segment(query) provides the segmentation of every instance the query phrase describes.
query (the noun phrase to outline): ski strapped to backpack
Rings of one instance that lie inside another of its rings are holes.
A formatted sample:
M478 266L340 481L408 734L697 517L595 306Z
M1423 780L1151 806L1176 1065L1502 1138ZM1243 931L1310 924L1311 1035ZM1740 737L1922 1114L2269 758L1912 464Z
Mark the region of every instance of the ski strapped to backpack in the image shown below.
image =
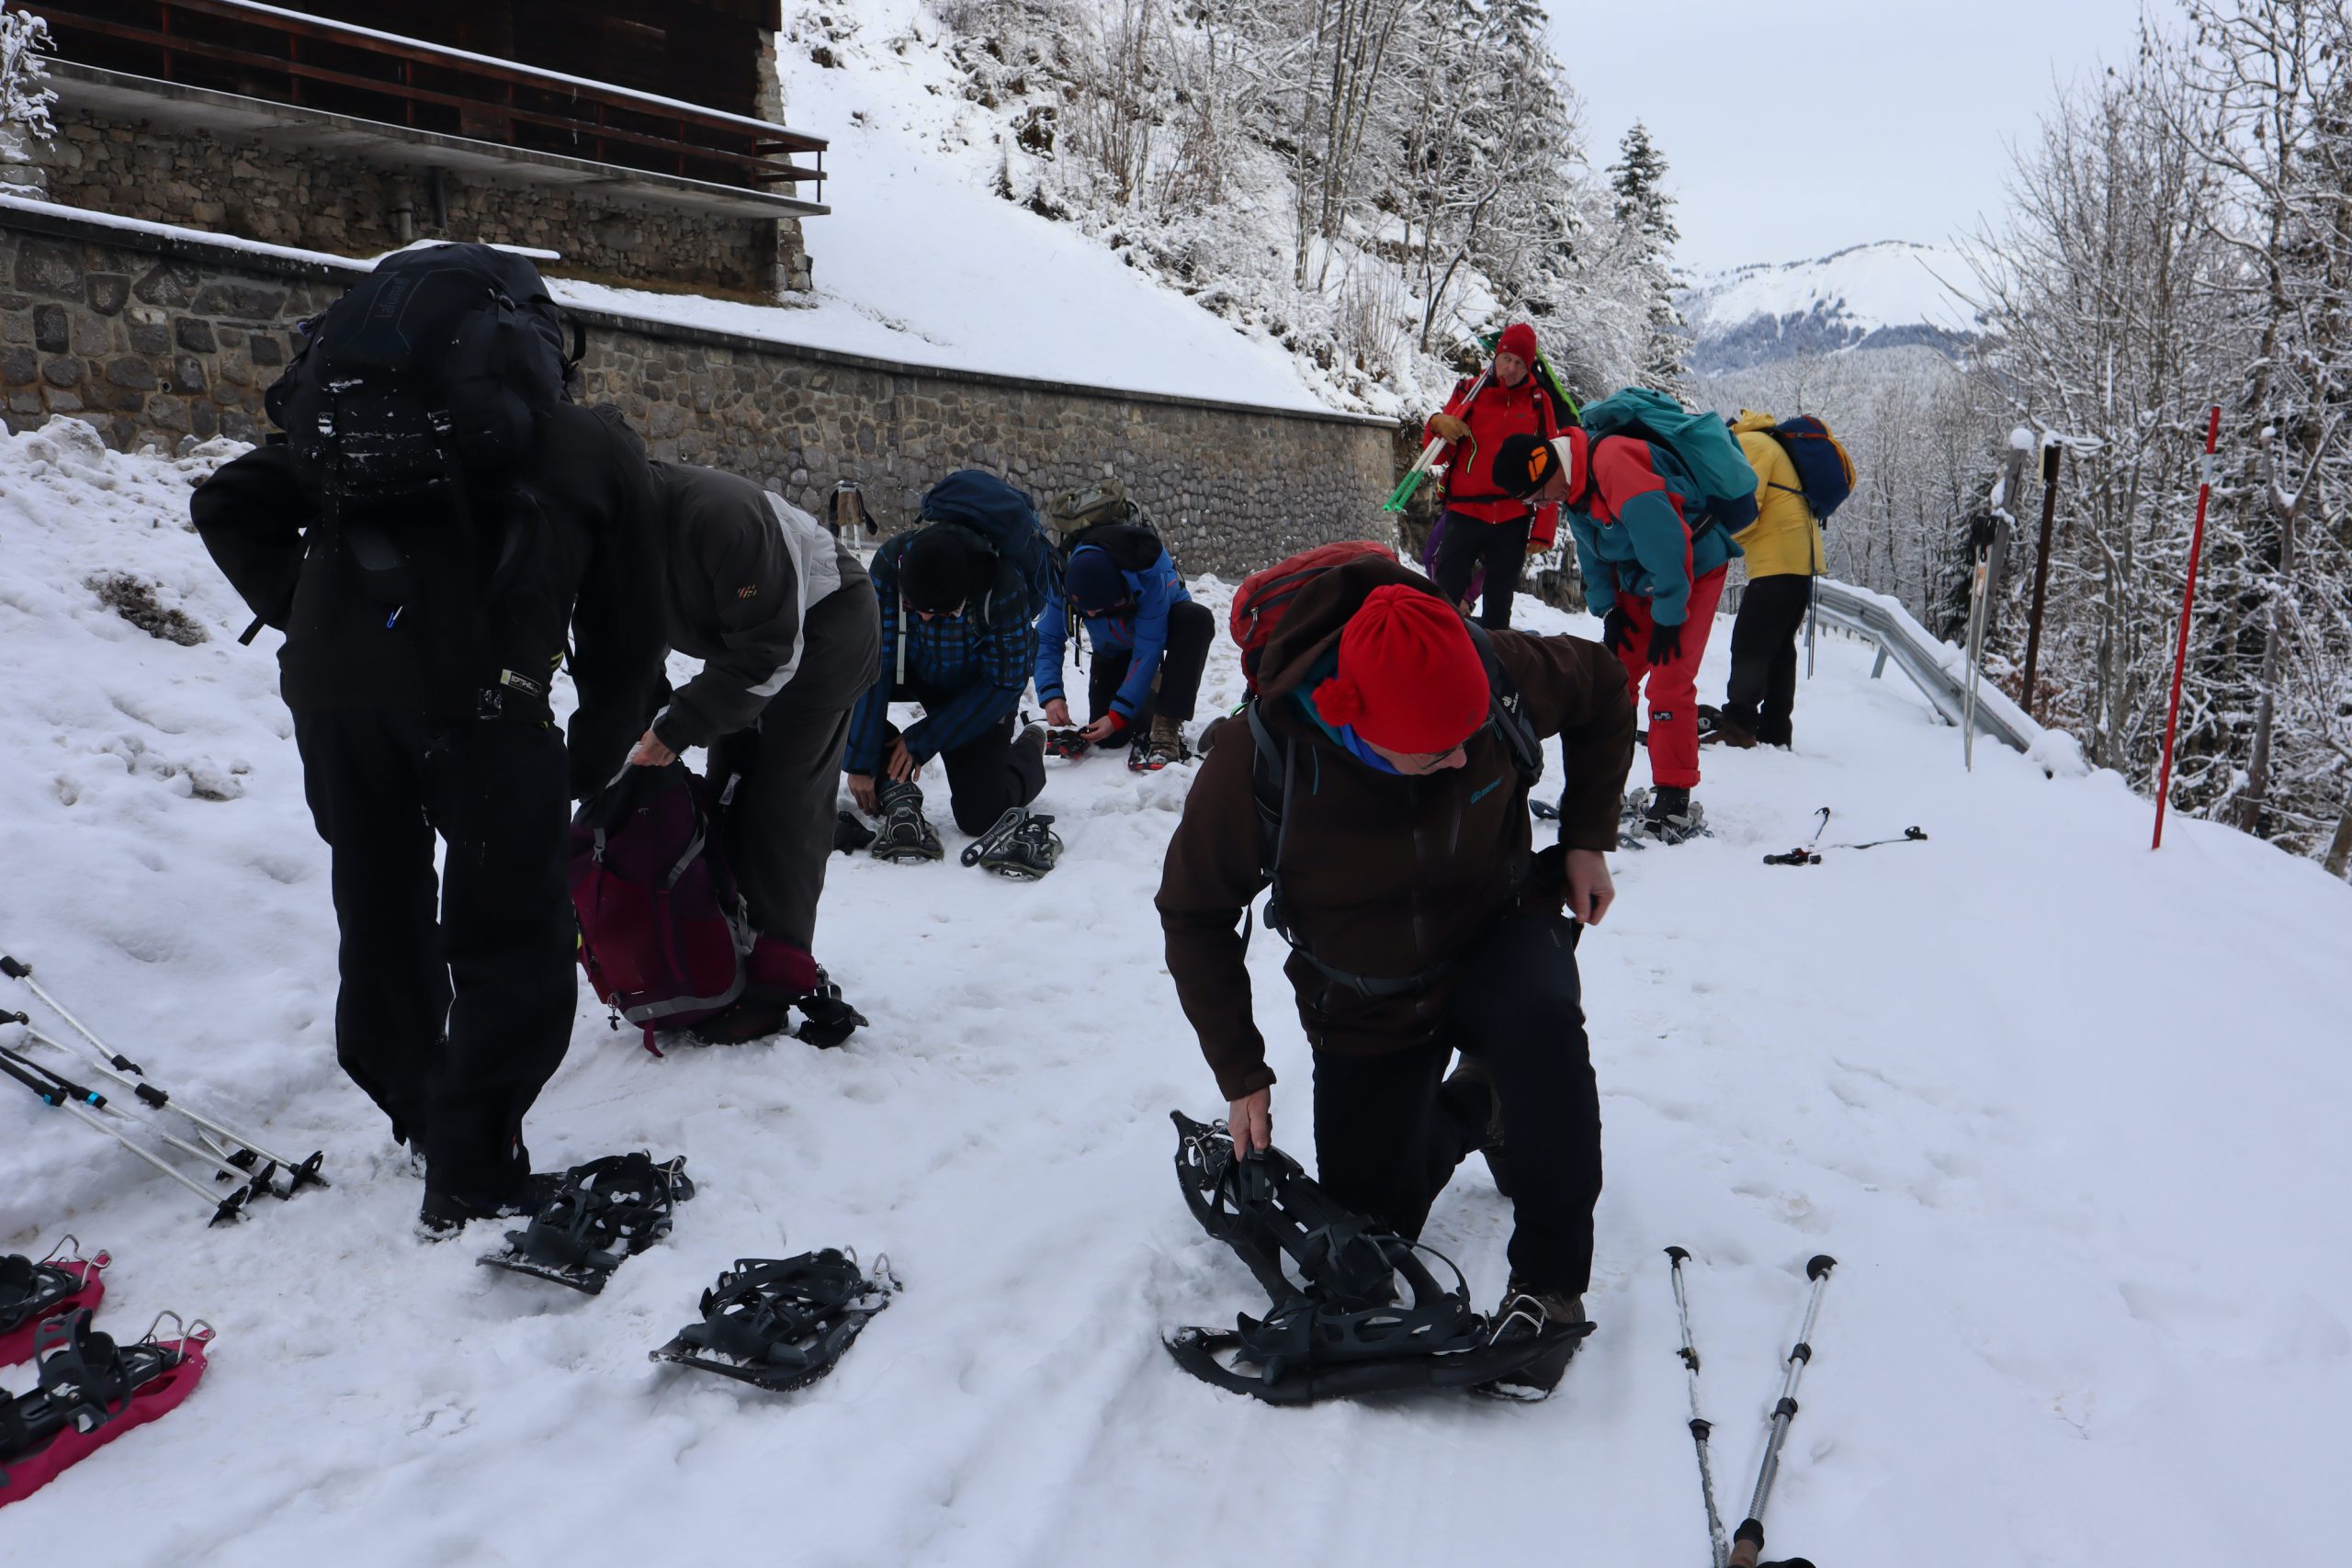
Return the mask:
M1296 745L1286 736L1276 736L1260 711L1263 698L1253 696L1244 707L1254 745L1252 793L1260 825L1261 867L1269 887L1262 921L1328 980L1370 999L1419 995L1435 986L1460 960L1451 956L1408 976L1367 977L1339 969L1317 957L1294 932L1282 895L1282 859L1296 778ZM1485 667L1490 689L1489 723L1504 743L1518 777L1519 798L1523 801L1541 780L1544 765L1541 740L1523 713L1521 693L1498 656L1487 629L1474 622L1464 621Z
M1685 520L1693 537L1714 526L1733 535L1751 525L1758 516L1757 475L1722 417L1713 412L1690 412L1670 396L1645 389L1629 387L1583 408L1583 423L1595 447L1605 438L1637 438L1662 451L1688 477L1702 497L1701 514ZM1584 493L1567 502L1581 512L1588 506L1597 462L1588 456Z
M0 1507L28 1496L100 1447L176 1407L191 1393L207 1367L207 1348L215 1332L207 1323L183 1324L175 1313L161 1313L144 1338L126 1346L93 1327L89 1311L78 1310L43 1325L37 1344L39 1386L19 1396L0 1395ZM174 1326L173 1337L158 1337L167 1321Z
M1239 1314L1234 1329L1178 1328L1163 1341L1181 1368L1216 1386L1279 1404L1303 1404L1331 1397L1414 1389L1476 1388L1508 1377L1591 1330L1584 1324L1521 1338L1498 1340L1495 1325L1472 1308L1462 1272L1441 1254L1375 1227L1333 1202L1291 1157L1274 1149L1238 1160L1224 1125L1203 1123L1171 1111L1179 1137L1175 1165L1185 1203L1209 1235L1230 1246L1272 1298L1273 1307L1262 1320ZM1453 1277L1449 1287L1433 1276L1423 1256L1436 1258ZM1409 1291L1410 1302L1399 1301L1398 1280Z
M0 1366L13 1365L33 1357L39 1333L44 1325L76 1310L94 1312L105 1296L103 1271L112 1262L104 1250L88 1258L80 1254L78 1239L69 1234L38 1261L21 1254L0 1255Z
M684 1156L658 1164L641 1151L589 1161L565 1172L560 1189L541 1205L526 1228L506 1233L504 1249L478 1258L481 1265L548 1280L591 1295L600 1293L612 1273L629 1257L643 1251L671 1234L675 1205L695 1196L695 1184L683 1174Z
M829 1374L871 1319L904 1287L883 1255L869 1269L862 1269L854 1250L829 1248L784 1259L739 1259L701 1296L699 1322L684 1326L669 1343L649 1353L649 1359L715 1373L775 1392L792 1392Z

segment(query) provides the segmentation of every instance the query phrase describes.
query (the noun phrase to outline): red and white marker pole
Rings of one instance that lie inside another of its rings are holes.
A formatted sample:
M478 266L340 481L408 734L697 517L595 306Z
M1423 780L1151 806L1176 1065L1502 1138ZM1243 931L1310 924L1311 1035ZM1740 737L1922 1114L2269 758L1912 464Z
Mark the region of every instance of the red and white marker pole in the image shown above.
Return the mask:
M2160 848L2172 763L2192 607L2222 410L2216 405L2210 410L2207 443L2200 467L2200 479L2180 621L2156 799L2152 851Z

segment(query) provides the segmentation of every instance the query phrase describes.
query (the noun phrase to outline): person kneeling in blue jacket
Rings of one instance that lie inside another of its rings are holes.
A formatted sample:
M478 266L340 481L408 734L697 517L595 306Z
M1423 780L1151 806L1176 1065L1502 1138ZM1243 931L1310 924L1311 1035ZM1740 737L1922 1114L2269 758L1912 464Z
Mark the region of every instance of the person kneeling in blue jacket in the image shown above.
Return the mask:
M1091 722L1077 731L1066 756L1125 739L1130 744L1129 767L1137 772L1157 771L1187 757L1182 728L1193 715L1208 652L1216 632L1215 615L1192 600L1175 566L1155 532L1132 523L1110 523L1089 528L1066 562L1062 583L1039 616L1035 682L1049 724L1065 730L1073 724L1063 686L1064 649L1074 621L1082 621L1094 656L1088 683Z

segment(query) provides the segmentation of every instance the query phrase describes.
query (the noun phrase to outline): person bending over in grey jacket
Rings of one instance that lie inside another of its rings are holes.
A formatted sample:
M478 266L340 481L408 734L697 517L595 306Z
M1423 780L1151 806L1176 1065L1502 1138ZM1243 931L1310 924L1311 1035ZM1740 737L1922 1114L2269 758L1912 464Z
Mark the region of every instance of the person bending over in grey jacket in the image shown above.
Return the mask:
M813 955L816 914L835 829L839 773L852 709L878 675L879 609L869 579L854 555L812 518L748 479L707 468L657 461L650 465L668 540L667 613L670 645L704 661L700 673L670 694L628 760L639 766L662 766L695 745L710 750L710 773L722 788L718 830L756 933L742 1001L694 1032L707 1043L739 1043L775 1034L797 1004L807 1017L797 1037L820 1047L839 1044L864 1019L848 1005Z

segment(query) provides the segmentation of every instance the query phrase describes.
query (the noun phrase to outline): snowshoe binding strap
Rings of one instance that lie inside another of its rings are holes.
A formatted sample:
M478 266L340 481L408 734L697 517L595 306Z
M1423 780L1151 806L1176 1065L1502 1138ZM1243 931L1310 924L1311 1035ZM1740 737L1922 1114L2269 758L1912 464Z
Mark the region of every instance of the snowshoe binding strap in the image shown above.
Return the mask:
M643 1251L671 1233L674 1205L694 1196L695 1184L683 1175L684 1156L658 1164L644 1151L596 1159L567 1170L559 1190L541 1205L526 1228L506 1233L506 1251L481 1257L481 1264L552 1280L590 1294L599 1293L612 1272L628 1257Z
M922 791L911 785L891 783L878 786L877 802L881 824L868 852L876 858L903 864L941 860L945 852L938 836L923 815Z
M1023 807L1010 807L987 831L960 852L960 863L967 867L978 865L997 874L1018 880L1037 881L1056 865L1064 847L1060 838L1049 831L1054 817L1029 813Z
M1091 750L1091 744L1076 727L1053 728L1048 729L1046 743L1046 754L1063 760L1074 761L1082 757Z
M144 1338L127 1345L94 1329L88 1310L77 1310L42 1325L39 1346L39 1386L14 1399L0 1398L0 1506L28 1495L77 1461L123 1432L174 1409L191 1392L205 1365L205 1348L214 1331L202 1321L184 1325L174 1313L161 1313ZM174 1325L175 1337L158 1337L166 1321Z
M784 1259L739 1259L701 1299L702 1321L681 1329L669 1344L649 1354L650 1359L709 1371L775 1392L789 1392L815 1382L831 1371L871 1318L885 1308L900 1286L885 1258L877 1258L870 1274L861 1269L854 1251L829 1248Z
M69 1234L41 1259L14 1254L0 1256L0 1365L12 1365L32 1358L40 1327L75 1309L95 1310L106 1293L102 1272L112 1261L103 1250L91 1258L82 1256L77 1239Z
M1261 1320L1239 1314L1231 1332L1187 1327L1164 1341L1180 1366L1216 1386L1279 1404L1305 1404L1329 1397L1396 1390L1479 1386L1509 1376L1556 1349L1560 1337L1498 1340L1488 1320L1471 1307L1466 1280L1450 1259L1394 1234L1380 1232L1331 1201L1294 1159L1278 1150L1237 1161L1226 1129L1171 1112L1180 1136L1175 1164L1187 1204L1208 1234L1231 1247L1273 1298L1274 1309ZM1423 1258L1435 1258L1452 1275L1451 1287L1441 1283Z

